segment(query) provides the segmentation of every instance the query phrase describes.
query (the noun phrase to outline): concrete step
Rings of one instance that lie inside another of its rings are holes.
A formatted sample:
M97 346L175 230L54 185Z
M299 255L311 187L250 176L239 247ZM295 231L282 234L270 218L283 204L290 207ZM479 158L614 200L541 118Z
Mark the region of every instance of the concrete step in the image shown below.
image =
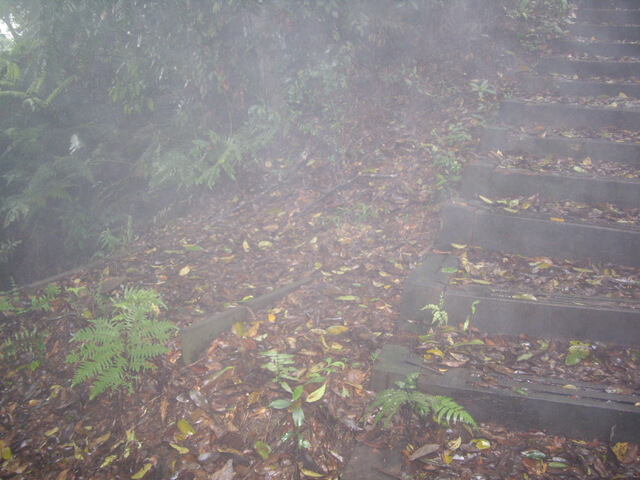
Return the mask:
M570 157L577 159L589 157L597 161L612 161L636 165L640 165L640 144L628 142L614 142L602 139L578 138L572 138L560 136L542 136L518 132L505 127L492 126L484 128L481 134L481 147L485 150L500 150L504 152L519 153L527 152L534 155L552 155L556 157Z
M431 395L443 395L453 398L469 412L477 422L497 422L512 430L543 430L548 433L564 435L576 439L589 439L598 438L603 441L609 441L614 426L612 442L623 441L638 442L640 438L640 412L636 404L640 399L637 395L608 394L602 386L595 384L571 384L573 389L562 388L567 384L560 379L519 375L508 376L499 374L488 376L461 368L454 368L440 374L419 368L422 359L402 346L386 345L381 351L372 370L371 388L376 391L395 387L395 382L404 379L409 373L420 372L418 390Z
M555 56L540 58L536 71L540 74L550 74L554 73L572 76L576 76L580 78L589 77L605 77L619 79L627 79L636 78L640 79L640 62L625 62L609 61L587 60L572 60L565 57Z
M594 38L601 41L614 41L619 40L640 41L640 26L595 25L591 24L572 24L567 27L569 33L574 36L590 38Z
M503 100L500 105L499 116L500 122L506 125L517 126L547 126L552 127L575 128L579 129L584 128L600 129L611 127L629 130L640 130L640 109L616 108L607 108L555 103L531 103L519 100Z
M636 57L640 56L640 43L604 42L589 42L567 39L559 39L551 42L551 49L556 52L571 53L575 55L581 54L596 55L607 57Z
M576 21L589 24L602 24L625 25L640 25L640 10L621 10L607 9L581 8L576 11Z
M460 267L457 256L432 254L413 270L405 282L402 300L401 312L404 318L425 321L424 323L405 323L404 328L422 334L430 325L430 312L421 309L426 305L439 303L440 295L444 292L444 309L448 312L450 325L458 325L464 322L471 310L472 303L478 299L472 321L474 326L480 330L491 334L516 335L523 334L538 338L553 338L567 340L597 341L634 347L640 346L640 300L614 301L609 297L578 296L554 294L543 291L528 292L527 296L521 291L502 286L467 284L457 284L451 280L462 273L443 273Z
M529 94L540 93L544 93L552 95L577 97L584 96L602 96L617 97L620 93L632 98L640 98L640 83L635 84L627 83L609 83L593 81L566 80L562 80L546 77L530 75L523 77L520 83L520 87Z
M437 248L449 248L452 243L461 244L528 256L546 256L574 260L591 259L592 261L627 265L635 267L640 266L640 227L611 222L602 222L597 225L570 218L558 218L526 211L511 213L499 208L489 206L479 201L454 200L443 205L441 209L441 229L439 238L436 244Z
M580 5L582 8L603 9L614 9L635 10L640 8L638 4L638 0L582 0Z
M542 197L558 201L567 200L589 204L603 204L610 203L620 207L635 208L640 207L640 180L614 177L598 177L583 175L564 175L551 173L535 172L514 168L503 168L496 166L495 162L487 160L473 162L465 165L464 170L462 188L462 195L468 199L473 199L480 195L500 198L522 196L526 197L538 194Z

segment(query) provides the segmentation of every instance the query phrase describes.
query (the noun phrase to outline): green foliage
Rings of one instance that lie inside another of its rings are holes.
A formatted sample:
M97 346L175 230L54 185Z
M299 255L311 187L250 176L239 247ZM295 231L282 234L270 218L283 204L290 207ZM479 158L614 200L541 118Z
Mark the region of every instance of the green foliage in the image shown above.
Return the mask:
M140 289L125 289L124 298L113 300L113 308L116 314L110 318L100 317L89 321L91 325L77 332L70 341L78 343L74 351L67 356L66 363L80 363L72 380L72 387L93 379L90 395L91 399L108 390L117 390L124 387L133 392L133 382L140 372L154 368L150 360L169 351L163 344L170 339L176 327L172 322L156 320L160 307L166 308L159 295L154 290Z
M30 361L29 365L32 370L38 367L44 358L46 349L45 342L46 332L40 332L35 325L31 330L21 326L17 331L11 334L6 331L1 332L7 337L0 343L0 361L18 361L28 354ZM2 330L8 330L7 326Z
M433 304L428 304L420 310L431 310L433 315L432 318L432 323L436 323L440 326L448 325L448 314L444 308L444 292L442 292L440 296L439 302L437 305Z
M382 419L384 428L388 428L392 419L402 408L406 408L421 417L427 417L432 412L437 423L443 425L449 425L457 423L464 423L477 428L477 424L471 415L458 404L449 397L428 395L417 391L417 379L420 374L416 372L407 376L405 380L397 382L398 388L394 389L387 389L379 392L372 403L366 411L378 410L374 420L374 428Z
M51 302L61 293L61 289L58 285L54 283L50 283L44 288L43 295L32 297L32 310L41 310L45 312L51 311Z
M295 363L295 356L287 353L280 353L274 349L259 353L269 359L269 361L260 367L274 374L275 376L273 380L274 382L279 384L284 380L297 380L298 368L293 366Z

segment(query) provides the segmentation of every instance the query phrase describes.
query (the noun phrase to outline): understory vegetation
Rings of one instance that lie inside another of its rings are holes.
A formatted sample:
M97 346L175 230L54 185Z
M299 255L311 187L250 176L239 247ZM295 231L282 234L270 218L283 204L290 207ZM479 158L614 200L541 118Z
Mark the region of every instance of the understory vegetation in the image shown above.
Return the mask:
M91 0L63 1L1 1L0 16L8 31L0 53L0 264L0 288L8 289L12 277L19 285L124 249L143 230L186 212L197 202L207 202L215 212L218 196L274 182L286 165L294 165L307 144L330 162L352 161L357 154L345 141L354 127L349 117L365 101L383 111L400 93L408 93L430 110L458 95L459 84L424 85L418 78L454 58L465 64L466 84L485 103L495 92L487 79L497 63L511 61L521 32L528 32L521 40L528 45L557 33L548 23L567 9L564 1L458 0L447 2L306 0L302 2L278 1L189 1L168 2ZM441 171L440 185L446 191L459 176L459 161L441 145L432 142L433 160ZM441 136L441 143L455 145L468 135L460 125L451 125ZM488 37L504 39L505 49L488 51L483 47ZM283 160L279 171L262 159L268 149ZM542 25L549 31L536 37Z

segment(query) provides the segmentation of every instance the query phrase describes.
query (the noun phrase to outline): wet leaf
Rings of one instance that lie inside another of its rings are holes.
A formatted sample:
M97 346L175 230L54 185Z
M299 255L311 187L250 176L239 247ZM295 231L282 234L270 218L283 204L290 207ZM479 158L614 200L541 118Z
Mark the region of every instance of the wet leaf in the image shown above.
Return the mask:
M149 470L153 465L150 463L145 463L143 467L140 470L130 477L133 480L137 480L143 478L144 476Z
M342 325L334 325L325 329L325 334L329 335L333 335L333 336L341 334L349 330L349 327Z
M267 460L271 452L272 451L270 446L264 442L260 441L256 441L253 446L254 449L263 460Z
M172 442L170 442L170 446L174 448L176 450L181 454L185 454L189 453L189 449L181 446Z
M471 441L478 450L486 450L490 448L491 448L491 443L487 440L483 438L479 438L481 439L472 439Z
M323 385L314 391L310 393L306 399L307 404L308 403L312 403L317 401L321 399L324 395L326 388L326 383L323 384Z
M188 436L191 435L195 434L195 430L194 429L188 421L184 419L180 419L177 423L178 428L183 434Z
M409 458L410 462L416 460L436 452L440 449L440 444L426 444L414 451Z

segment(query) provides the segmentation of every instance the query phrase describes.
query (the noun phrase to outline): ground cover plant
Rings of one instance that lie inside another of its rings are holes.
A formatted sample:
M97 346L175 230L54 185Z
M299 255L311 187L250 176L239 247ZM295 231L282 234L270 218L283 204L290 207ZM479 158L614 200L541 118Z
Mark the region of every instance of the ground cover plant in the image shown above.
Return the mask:
M394 338L403 280L430 248L438 229L437 202L443 191L441 174L455 188L451 167L475 157L473 130L490 113L491 93L480 95L471 86L471 77L498 86L494 73L477 71L495 62L508 75L503 58L481 41L462 42L454 10L448 10L442 29L456 33L449 52L437 52L413 66L385 66L385 76L367 84L367 65L349 65L346 78L366 85L339 90L342 76L330 76L329 58L316 70L309 66L295 77L298 93L308 94L322 80L322 95L349 94L346 112L333 109L297 116L306 133L256 157L245 175L236 173L238 183L226 182L220 194L193 195L186 203L186 214L149 232L128 235L126 217L109 231L116 237L131 241L117 257L105 258L60 278L47 290L16 291L0 298L2 331L16 347L0 359L0 477L20 479L201 478L339 478L356 442L404 452L406 473L421 477L498 478L508 476L562 478L634 478L638 473L637 447L582 439L508 430L496 423L473 426L471 421L439 425L432 414L419 420L407 410L375 425L375 394L366 388L376 352L386 342ZM167 352L149 360L156 369L139 371L130 393L126 388L92 397L91 385L82 382L71 388L77 365L65 362L77 342L69 341L97 318L113 319L121 310L110 308L135 288L158 293L142 312L152 317L162 298L161 319L183 327L228 308L245 308L243 302L315 271L318 278L268 309L250 312L248 321L233 326L210 344L203 358L184 366L178 336L162 339ZM607 378L611 389L637 388L638 352L613 346L489 336L475 330L470 326L435 322L432 339L405 338L431 368L454 368L456 361L506 375L516 368L558 373L582 380ZM113 93L123 107L147 109L146 96L128 90L141 71L122 69ZM191 153L221 149L237 159L238 150L228 149L246 137L201 134ZM195 105L198 88L225 92L225 61L216 64L220 90L199 83L197 70L187 90ZM382 23L370 36L378 47L390 40ZM594 272L607 282L635 275L631 272ZM336 2L316 2L317 11L332 16ZM168 165L178 152L166 148L156 166ZM239 105L244 98L229 84L231 98ZM195 18L198 34L213 35ZM503 11L495 5L484 16ZM157 150L147 151L151 164ZM96 23L103 12L94 8ZM317 124L323 116L331 125ZM302 96L298 105L313 100Z

